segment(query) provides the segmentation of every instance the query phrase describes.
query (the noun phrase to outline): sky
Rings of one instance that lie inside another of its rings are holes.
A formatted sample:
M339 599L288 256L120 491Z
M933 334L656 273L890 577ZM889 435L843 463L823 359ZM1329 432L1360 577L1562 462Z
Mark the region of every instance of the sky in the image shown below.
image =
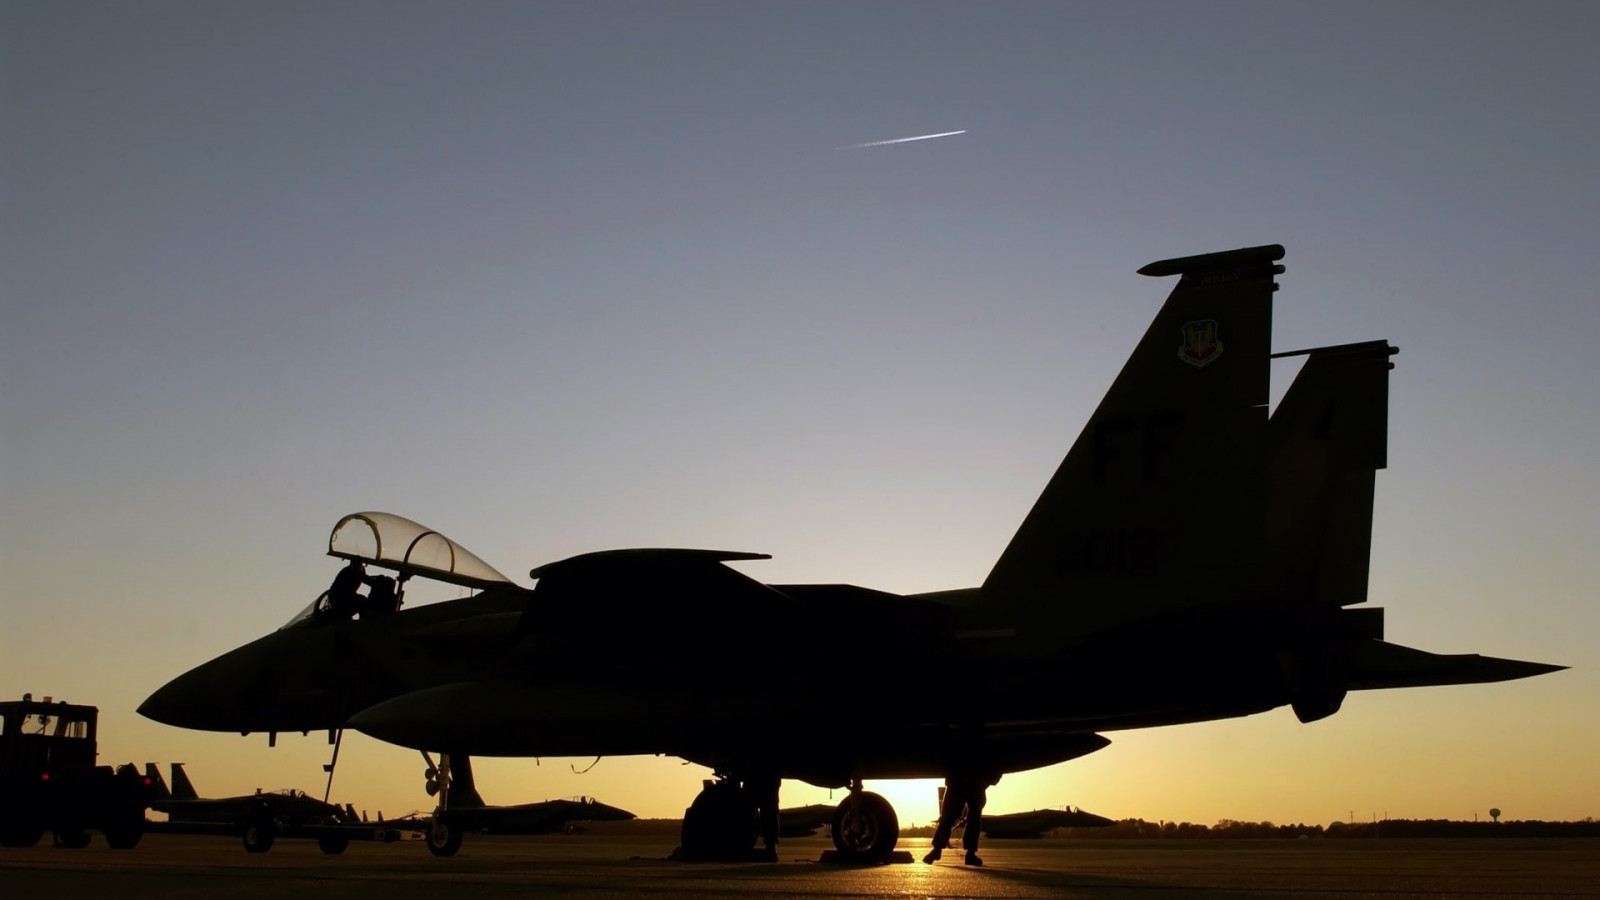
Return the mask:
M1570 671L1503 684L1353 694L1336 717L1301 726L1288 709L1219 723L1111 733L1112 746L1081 760L1004 778L989 796L994 813L1070 804L1116 818L1328 822L1353 816L1567 818L1600 815L1599 386L1600 306L1586 265L1600 248L1600 7L1592 3L974 3L0 2L0 696L47 695L101 707L101 762L184 761L202 794L323 786L326 739L189 733L138 718L135 706L170 677L279 626L325 588L339 565L324 555L329 528L346 512L381 509L426 522L510 575L580 552L628 546L716 547L773 554L738 568L762 581L840 582L908 593L980 584L1172 285L1133 274L1151 260L1270 243L1288 247L1275 308L1275 350L1384 338L1401 348L1392 377L1389 468L1378 476L1370 588L1392 641L1436 652L1470 652L1570 665ZM590 760L484 760L479 785L491 803L591 794L646 816L680 816L707 771L667 757ZM354 735L344 745L333 798L388 815L429 807L417 754ZM933 782L883 783L905 823L936 816ZM786 805L826 799L826 791L788 783ZM894 691L930 690L930 672L907 672ZM940 139L862 147L881 140L957 131Z

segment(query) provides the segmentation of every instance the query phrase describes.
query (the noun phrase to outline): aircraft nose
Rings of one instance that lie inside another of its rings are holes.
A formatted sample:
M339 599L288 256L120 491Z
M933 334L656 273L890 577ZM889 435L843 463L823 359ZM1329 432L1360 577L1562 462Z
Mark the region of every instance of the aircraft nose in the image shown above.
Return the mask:
M164 724L191 729L224 732L308 731L334 727L340 723L343 695L337 684L325 683L317 677L329 669L316 647L302 642L288 645L276 634L228 652L175 678L150 695L137 709L141 715Z
M607 820L618 821L635 819L636 815L629 811L605 804L596 802L593 806L597 807L595 819L600 820Z
M161 723L177 727L205 730L214 730L216 726L211 721L212 717L205 713L215 706L211 701L213 691L201 667L174 678L150 695L138 708L138 714Z

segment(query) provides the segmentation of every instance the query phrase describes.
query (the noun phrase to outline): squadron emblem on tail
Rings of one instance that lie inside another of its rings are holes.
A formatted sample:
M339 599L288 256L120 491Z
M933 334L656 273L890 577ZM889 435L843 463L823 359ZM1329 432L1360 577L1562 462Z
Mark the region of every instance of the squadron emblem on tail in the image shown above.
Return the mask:
M1187 322L1182 328L1183 342L1178 349L1178 356L1182 361L1198 368L1203 367L1220 357L1224 348L1218 337L1219 324L1214 318Z

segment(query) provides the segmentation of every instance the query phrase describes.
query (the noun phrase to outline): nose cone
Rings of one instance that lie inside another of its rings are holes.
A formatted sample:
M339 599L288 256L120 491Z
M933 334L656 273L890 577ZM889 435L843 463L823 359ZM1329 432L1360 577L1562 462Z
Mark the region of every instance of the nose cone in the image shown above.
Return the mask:
M138 713L147 718L171 726L203 730L216 730L209 725L205 711L208 707L208 695L202 682L195 677L201 670L197 669L175 678L157 690L138 707Z
M281 635L272 635L219 656L173 679L149 696L137 709L141 715L167 725L198 730L243 732L320 730L339 726L345 691L316 649L302 641L291 645Z

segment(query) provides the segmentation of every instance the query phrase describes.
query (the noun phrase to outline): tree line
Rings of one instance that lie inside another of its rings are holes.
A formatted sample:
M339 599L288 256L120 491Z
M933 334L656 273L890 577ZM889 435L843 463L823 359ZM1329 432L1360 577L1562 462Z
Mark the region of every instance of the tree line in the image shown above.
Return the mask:
M1587 817L1577 821L1516 820L1499 822L1432 819L1390 819L1349 823L1337 821L1328 825L1299 823L1283 824L1222 819L1214 825L1164 821L1153 822L1135 818L1120 820L1107 827L1058 830L1059 836L1084 839L1174 839L1197 838L1297 839L1304 838L1354 839L1361 838L1424 838L1447 837L1501 838L1600 837L1600 821Z

